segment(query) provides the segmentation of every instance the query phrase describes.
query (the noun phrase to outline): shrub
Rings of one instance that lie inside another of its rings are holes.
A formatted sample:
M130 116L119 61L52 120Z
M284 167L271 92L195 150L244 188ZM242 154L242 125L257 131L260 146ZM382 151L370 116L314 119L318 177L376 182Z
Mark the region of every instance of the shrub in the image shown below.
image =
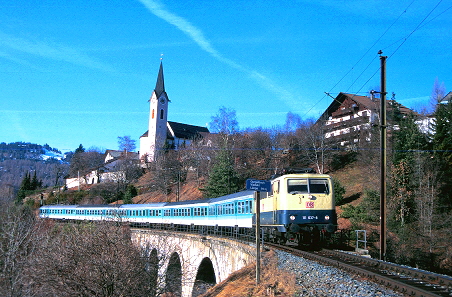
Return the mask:
M344 197L343 197L346 191L338 179L334 178L333 179L334 197L336 206L337 205L341 205L344 199Z

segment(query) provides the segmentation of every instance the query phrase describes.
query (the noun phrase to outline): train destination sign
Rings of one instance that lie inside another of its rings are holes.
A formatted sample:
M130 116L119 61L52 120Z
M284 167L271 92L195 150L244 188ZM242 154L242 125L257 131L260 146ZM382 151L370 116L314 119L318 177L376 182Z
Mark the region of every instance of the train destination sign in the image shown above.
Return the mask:
M247 179L246 182L246 189L248 190L264 192L270 192L271 190L271 182L268 180L263 180Z

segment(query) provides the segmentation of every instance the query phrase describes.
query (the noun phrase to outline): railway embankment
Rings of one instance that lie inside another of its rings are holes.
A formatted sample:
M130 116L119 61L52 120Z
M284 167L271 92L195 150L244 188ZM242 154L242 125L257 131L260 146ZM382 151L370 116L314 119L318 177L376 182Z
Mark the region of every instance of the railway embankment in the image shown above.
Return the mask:
M296 283L299 288L295 296L309 296L342 297L346 296L363 297L373 297L378 296L393 297L404 296L404 295L383 287L373 282L352 275L342 270L332 267L323 265L310 260L281 251L277 251L278 259L278 268L290 271L296 276Z

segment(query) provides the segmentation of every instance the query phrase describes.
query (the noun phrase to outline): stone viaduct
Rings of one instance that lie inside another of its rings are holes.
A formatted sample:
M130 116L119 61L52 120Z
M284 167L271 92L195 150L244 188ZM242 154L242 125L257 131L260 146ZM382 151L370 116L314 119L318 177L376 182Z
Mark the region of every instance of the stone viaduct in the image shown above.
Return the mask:
M148 268L156 285L154 290L162 292L172 292L175 296L190 297L201 291L206 284L217 284L226 279L230 274L255 261L255 247L225 238L220 238L194 234L189 234L170 231L132 229L132 241L146 252L150 260Z

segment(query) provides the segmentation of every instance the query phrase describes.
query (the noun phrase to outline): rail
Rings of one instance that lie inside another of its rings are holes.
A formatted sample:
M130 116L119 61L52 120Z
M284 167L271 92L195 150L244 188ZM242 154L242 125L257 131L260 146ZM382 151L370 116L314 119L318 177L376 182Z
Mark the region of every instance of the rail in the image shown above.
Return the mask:
M435 297L442 296L452 296L452 277L391 263L343 252L323 249L318 251L305 251L284 246L266 243L266 245L283 250L302 257L347 271L367 278L386 287L402 293L409 296Z

